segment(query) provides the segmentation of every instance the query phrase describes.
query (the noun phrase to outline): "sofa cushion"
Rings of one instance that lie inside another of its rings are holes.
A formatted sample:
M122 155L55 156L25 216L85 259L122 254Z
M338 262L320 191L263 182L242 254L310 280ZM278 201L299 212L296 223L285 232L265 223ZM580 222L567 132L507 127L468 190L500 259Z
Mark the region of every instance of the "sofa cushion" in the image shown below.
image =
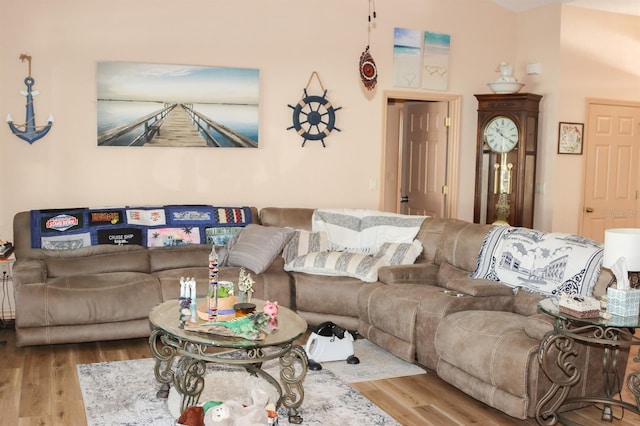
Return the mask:
M234 238L232 238L226 248L228 255L225 263L224 255L221 255L221 264L224 265L244 267L257 274L264 272L274 260L282 251L285 245L289 240L294 232L293 229L259 225L255 224L249 224Z
M50 279L45 283L28 284L20 287L16 299L20 300L19 313L16 317L16 326L20 328L25 327L59 326L88 324L111 323L148 318L148 314L153 307L162 302L162 297L159 282L155 277L147 273L126 272L66 276Z
M194 267L208 267L208 257L211 250L211 246L202 244L189 244L181 246L157 247L149 248L150 270L152 273L165 270L170 270Z
M304 230L296 230L283 250L283 257L287 263L295 258L311 252L319 252L328 251L329 247L329 242L325 232L311 232Z
M537 361L535 357L539 346L539 340L529 337L525 331L528 317L508 312L484 311L453 312L439 325L435 339L435 350L443 361L484 382L518 397L527 397L527 383L530 364Z
M138 246L126 246L96 245L75 250L55 251L43 250L43 259L47 266L48 277L59 277L117 272L131 272L148 273L150 269L148 252L145 248Z

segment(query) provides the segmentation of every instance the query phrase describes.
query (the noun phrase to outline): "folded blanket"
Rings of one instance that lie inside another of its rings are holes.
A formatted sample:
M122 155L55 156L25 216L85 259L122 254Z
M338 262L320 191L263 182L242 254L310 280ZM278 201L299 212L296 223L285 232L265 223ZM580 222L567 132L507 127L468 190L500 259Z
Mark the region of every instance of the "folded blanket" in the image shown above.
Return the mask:
M328 237L331 251L343 251L368 254L376 253L384 243L410 243L414 240L426 216L413 216L363 209L318 209L313 213L312 224L313 232L325 232Z

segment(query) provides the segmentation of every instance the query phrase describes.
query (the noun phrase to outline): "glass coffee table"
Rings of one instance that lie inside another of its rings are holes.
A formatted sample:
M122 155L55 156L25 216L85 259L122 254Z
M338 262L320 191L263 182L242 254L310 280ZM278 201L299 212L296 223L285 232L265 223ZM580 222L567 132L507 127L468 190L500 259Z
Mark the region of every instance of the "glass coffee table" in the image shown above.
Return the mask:
M557 298L548 298L539 302L538 307L539 311L555 319L554 329L546 335L540 346L538 356L539 364L552 383L550 389L539 401L536 408L536 420L541 425L553 425L562 420L559 411L562 405L589 402L603 405L602 420L611 422L613 418L612 406L617 406L640 414L640 372L631 372L626 379L627 387L636 400L636 404L630 404L614 397L620 383L617 371L620 351L640 345L640 340L633 334L640 325L639 317L622 317L613 315L607 319L599 317L591 318L579 318L560 312ZM578 352L576 341L591 346L603 347L603 358L604 396L568 398L569 390L578 383L585 372L580 369L584 366L575 364L574 359ZM552 366L559 367L563 374L554 374L551 370ZM640 362L640 352L634 356L631 352L634 362ZM563 419L562 424L573 424Z
M298 410L304 399L303 382L307 372L308 361L305 349L293 342L307 331L307 322L290 309L280 306L277 319L277 329L262 340L253 341L237 337L228 337L189 331L181 328L180 302L176 299L167 301L157 306L150 312L149 317L153 330L149 339L150 348L155 359L155 377L162 384L157 396L167 397L171 383L181 396L181 411L197 403L203 390L207 363L241 366L252 374L263 378L274 386L280 396L276 407L285 406L288 410L289 422L299 424L303 420L298 414ZM279 381L261 368L263 363L275 359L279 359ZM256 310L261 310L265 301L251 299L256 305Z

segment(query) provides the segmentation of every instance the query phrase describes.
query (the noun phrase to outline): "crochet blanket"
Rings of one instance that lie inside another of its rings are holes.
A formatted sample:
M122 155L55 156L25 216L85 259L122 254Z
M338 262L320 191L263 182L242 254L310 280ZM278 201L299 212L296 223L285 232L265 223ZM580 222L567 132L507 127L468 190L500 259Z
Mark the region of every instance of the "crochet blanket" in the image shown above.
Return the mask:
M354 253L372 254L377 252L384 243L412 243L426 217L422 216L415 216L361 209L318 209L313 213L312 222L312 228L314 232L325 232L328 238L330 246L329 251L343 251Z
M190 244L225 245L228 239L252 221L251 209L247 207L216 207L208 205L167 205L156 207L128 207L95 209L81 208L31 211L31 243L33 248L60 250L76 249L99 244L130 245L139 245L147 247L174 246Z
M483 278L501 282L515 288L522 288L531 292L547 296L557 296L563 292L571 294L590 295L597 281L600 271L603 255L603 248L600 243L577 235L558 233L547 233L531 229L503 226L496 226L486 236L479 254L475 271L469 276L473 278Z

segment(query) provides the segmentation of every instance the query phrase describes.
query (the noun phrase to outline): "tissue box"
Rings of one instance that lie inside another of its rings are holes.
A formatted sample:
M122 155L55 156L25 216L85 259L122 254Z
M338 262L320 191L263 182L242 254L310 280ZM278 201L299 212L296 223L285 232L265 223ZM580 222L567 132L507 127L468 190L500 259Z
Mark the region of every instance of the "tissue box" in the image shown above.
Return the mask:
M636 289L629 289L621 290L611 287L607 289L607 312L608 312L614 315L623 316L638 316L640 308L640 290Z

